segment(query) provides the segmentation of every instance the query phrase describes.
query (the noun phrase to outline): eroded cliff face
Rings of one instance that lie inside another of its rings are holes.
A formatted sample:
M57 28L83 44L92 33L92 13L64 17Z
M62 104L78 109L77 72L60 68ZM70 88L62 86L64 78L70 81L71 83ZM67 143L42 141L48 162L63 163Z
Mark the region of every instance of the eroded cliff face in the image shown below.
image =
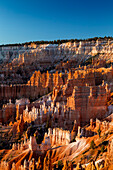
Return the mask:
M89 125L84 127L84 129L80 127L78 127L78 132L76 136L75 137L75 141L70 143L67 142L69 135L69 131L65 131L61 129L53 129L53 133L50 128L47 134L49 135L45 134L44 139L40 145L37 144L35 136L30 136L29 140L25 137L23 142L17 144L15 143L13 144L11 149L5 153L3 153L4 155L1 161L0 166L2 168L8 168L5 170L12 169L24 169L28 168L28 169L32 168L37 169L37 170L41 168L44 169L49 169L62 168L66 168L66 170L71 169L81 170L96 169L100 170L103 168L110 169L112 166L113 161L112 157L113 151L113 142L112 138L113 134L112 135L113 125L112 127L113 119L113 115L111 115L105 119L101 121L97 119L96 118L96 122L92 120L90 120L90 124ZM22 120L21 120L16 123L18 124L22 124ZM57 147L55 147L56 144ZM54 146L53 145L54 142Z
M68 86L73 86L69 88L70 91L67 90L66 93L71 93L72 95L73 87L76 86L93 86L102 84L102 82L103 80L108 83L112 83L113 71L112 67L111 67L107 69L102 68L98 69L90 68L86 70L86 67L83 68L81 68L70 70L69 72L61 73L56 72L52 74L53 73L46 72L48 73L42 73L42 75L40 71L35 71L33 75L31 77L27 84L19 85L21 84L9 85L1 85L0 88L0 100L9 100L7 99L12 98L14 99L23 97L34 98L34 99L37 98L38 95L41 96L48 93L48 92L52 91L54 87L64 85L68 88Z
M65 43L58 45L53 44L48 44L40 45L32 44L27 47L28 46L18 46L0 47L0 57L3 62L0 66L1 71L0 82L2 84L23 84L27 82L35 70L39 70L43 72L47 71L48 70L54 72L56 71L54 70L62 71L77 67L80 65L84 65L91 64L92 62L92 67L100 67L104 66L109 65L110 62L112 62L113 49L113 43L111 40L107 39L98 39L97 41L93 40L89 41L81 41L70 43L72 42Z
M0 101L1 105L0 116L0 136L0 148L5 149L0 152L1 156L0 169L12 170L21 169L19 170L31 169L66 169L70 170L75 168L80 170L95 169L100 169L103 167L109 167L112 163L112 151L113 141L111 140L113 136L113 86L113 68L107 62L112 61L112 41L99 41L69 43L65 43L60 45L39 45L33 44L20 53L20 49L17 48L18 54L15 59L12 57L9 63L1 67L1 77L0 81L4 83L0 87ZM25 69L28 68L27 73L25 70L20 73L20 81L14 82L18 79L17 72L18 74L17 67ZM9 85L4 85L11 81L10 72L16 79ZM79 64L91 61L91 65L81 66ZM7 75L9 70L9 80L5 80L3 75ZM50 69L51 71L44 71L50 65L55 67ZM35 70L34 64L38 65L38 71ZM23 77L26 78L26 83L23 83ZM10 51L14 49L6 49ZM42 72L39 71L43 68ZM1 55L7 55L5 53ZM110 66L107 68L104 66Z
M70 42L61 44L61 45L50 44L38 45L34 44L33 46L32 44L27 47L17 47L17 49L13 49L12 47L4 48L2 46L1 55L2 56L8 56L4 58L6 59L10 58L14 61L11 61L16 64L21 64L25 63L27 65L33 62L38 61L41 66L45 66L51 64L55 63L61 60L66 61L64 60L74 59L80 63L80 61L83 61L90 57L95 55L99 53L101 59L103 58L107 60L112 60L113 46L113 41L108 39L97 39L99 40L85 41L81 41L72 43ZM15 53L15 58L14 56ZM0 57L3 58L5 57Z
M111 67L107 69L103 68L95 69L97 68L89 68L85 67L83 68L79 68L74 70L69 70L69 72L61 73L55 72L57 73L42 73L42 75L40 71L35 71L33 75L31 77L27 84L19 85L1 85L0 88L0 97L1 105L6 102L11 98L14 103L17 98L28 98L32 101L33 101L50 92L52 92L52 100L54 105L58 102L64 102L65 107L67 107L67 110L70 110L70 120L73 121L76 119L79 123L79 124L84 122L85 124L91 117L94 118L100 118L104 116L106 112L107 106L107 99L109 96L109 89L112 93L113 88L112 83L113 72L113 68ZM5 115L5 113L3 117L3 111L1 111L1 120L4 120ZM107 85L106 82L108 82L109 83ZM109 84L110 81L111 84Z

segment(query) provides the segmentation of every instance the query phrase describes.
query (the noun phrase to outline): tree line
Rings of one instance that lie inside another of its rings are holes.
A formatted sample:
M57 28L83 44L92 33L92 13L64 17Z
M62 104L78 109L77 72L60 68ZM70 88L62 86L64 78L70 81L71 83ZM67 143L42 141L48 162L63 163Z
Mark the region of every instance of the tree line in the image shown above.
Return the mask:
M64 39L62 40L58 39L60 40L46 41L43 40L39 41L33 41L21 43L9 44L4 44L0 45L0 47L10 46L8 47L13 46L22 46L26 45L27 46L31 44L32 43L34 43L38 45L43 44L56 44L60 45L60 44L69 42L74 43L72 42L86 41L96 41L98 39L102 39L109 40L107 39L113 40L113 37L111 36L105 37L107 36L103 37L96 37L84 39Z

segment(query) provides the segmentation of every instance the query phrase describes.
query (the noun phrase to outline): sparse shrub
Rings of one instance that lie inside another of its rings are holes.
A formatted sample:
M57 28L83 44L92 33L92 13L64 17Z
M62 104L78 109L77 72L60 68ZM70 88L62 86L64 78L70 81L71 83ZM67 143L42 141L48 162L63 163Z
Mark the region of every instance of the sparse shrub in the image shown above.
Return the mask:
M95 144L93 139L90 144L90 148L93 149L95 148Z
M63 162L61 160L59 161L58 162L58 169L61 170L62 170L63 166Z
M101 131L99 126L98 133L100 139Z
M49 120L47 120L46 124L46 128L48 131L49 125Z
M75 138L74 137L71 141L72 142L70 143L75 142Z
M104 145L102 145L101 147L101 151L103 154L105 147L104 149Z

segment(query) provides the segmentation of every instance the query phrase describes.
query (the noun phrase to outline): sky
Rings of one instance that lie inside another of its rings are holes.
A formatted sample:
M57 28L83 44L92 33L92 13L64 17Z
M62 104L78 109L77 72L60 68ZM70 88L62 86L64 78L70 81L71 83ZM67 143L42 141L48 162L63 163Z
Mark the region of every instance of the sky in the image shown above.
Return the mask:
M96 37L113 36L113 0L64 0L8 0L0 0L0 44L19 43L33 41L46 40L69 39L82 39Z

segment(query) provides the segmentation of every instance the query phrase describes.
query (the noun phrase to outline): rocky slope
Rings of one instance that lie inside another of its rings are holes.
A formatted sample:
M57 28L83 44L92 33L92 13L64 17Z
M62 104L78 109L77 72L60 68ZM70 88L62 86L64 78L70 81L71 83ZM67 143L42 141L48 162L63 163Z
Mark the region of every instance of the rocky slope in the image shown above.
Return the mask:
M0 89L0 150L0 169L10 170L26 170L28 169L47 170L57 169L70 170L74 169L79 170L86 170L90 169L94 170L107 169L112 169L113 157L113 85L113 70L112 63L113 41L106 39L100 39L96 40L75 42L70 42L57 45L46 44L42 45L30 44L29 46L19 47L1 47L0 55L4 56L1 66Z

